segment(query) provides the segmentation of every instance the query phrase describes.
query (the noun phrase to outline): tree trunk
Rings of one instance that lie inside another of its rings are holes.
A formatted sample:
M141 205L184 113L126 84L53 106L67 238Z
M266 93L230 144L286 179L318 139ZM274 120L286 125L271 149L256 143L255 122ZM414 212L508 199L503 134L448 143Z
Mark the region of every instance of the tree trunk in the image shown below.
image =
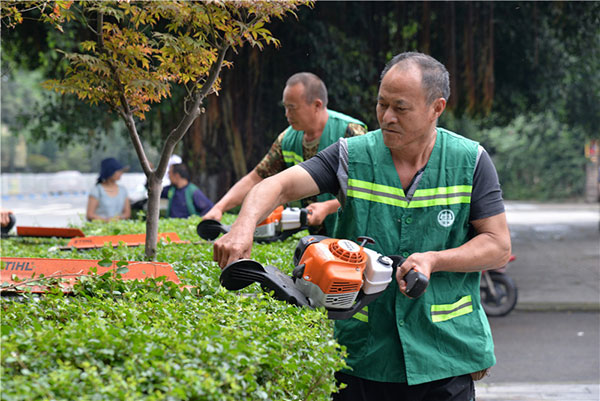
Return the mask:
M246 159L240 131L232 112L232 104L230 92L225 92L223 96L222 110L223 114L223 119L226 136L228 140L228 147L235 173L238 180L242 178L247 172Z
M430 32L431 12L430 5L429 1L424 1L422 4L423 9L422 10L421 24L420 33L420 41L419 45L421 52L426 54L430 54Z
M447 25L446 34L446 62L450 77L450 92L451 94L447 106L449 110L454 110L458 103L459 94L457 88L458 87L457 83L458 79L457 74L456 34L456 19L455 2L448 2L446 5L446 27Z
M482 106L486 115L490 112L493 104L494 90L495 86L494 77L494 2L489 2L489 11L487 29L486 44L483 48L485 52L484 66L485 66L483 81L483 97Z
M464 25L464 61L465 81L467 97L467 104L466 109L469 114L473 114L476 107L476 91L474 57L474 30L473 26L474 22L474 18L473 3L467 3L467 10L466 21Z
M148 188L148 198L146 222L146 234L145 253L148 260L153 260L156 254L158 237L158 226L160 211L160 196L162 188L162 178L157 176L155 172L154 172L147 176Z

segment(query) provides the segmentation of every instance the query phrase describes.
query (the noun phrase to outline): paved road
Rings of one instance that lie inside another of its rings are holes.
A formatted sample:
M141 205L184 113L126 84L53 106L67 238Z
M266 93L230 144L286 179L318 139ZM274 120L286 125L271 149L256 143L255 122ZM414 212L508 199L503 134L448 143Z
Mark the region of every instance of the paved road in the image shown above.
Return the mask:
M600 401L600 312L544 312L516 311L505 317L490 319L494 339L497 362L490 375L476 384L478 401L533 401L549 400L566 401L574 400Z
M490 375L483 381L493 383L506 383L527 382L550 383L562 382L573 383L587 383L598 382L600 375L600 312L542 312L516 311L504 317L490 319L494 339L497 362Z
M87 195L80 194L75 195L43 196L38 195L34 196L12 196L2 200L2 207L13 211L17 217L17 225L24 226L65 227L72 225L81 225L85 219L85 215L87 203Z
M522 203L507 202L507 216L511 232L513 251L517 258L509 267L508 273L515 281L519 290L519 301L517 308L524 310L600 310L600 233L599 226L600 210L597 204L541 205Z

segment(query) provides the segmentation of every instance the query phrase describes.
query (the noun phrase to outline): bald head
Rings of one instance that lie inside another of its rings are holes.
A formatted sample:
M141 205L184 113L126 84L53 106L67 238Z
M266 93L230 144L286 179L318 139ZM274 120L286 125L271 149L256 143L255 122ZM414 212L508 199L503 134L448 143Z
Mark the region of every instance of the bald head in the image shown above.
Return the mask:
M431 56L422 53L414 52L405 52L397 55L388 62L381 74L381 80L391 68L404 69L417 68L421 74L421 85L423 89L427 103L430 104L436 99L443 98L447 101L450 95L449 74L445 66Z

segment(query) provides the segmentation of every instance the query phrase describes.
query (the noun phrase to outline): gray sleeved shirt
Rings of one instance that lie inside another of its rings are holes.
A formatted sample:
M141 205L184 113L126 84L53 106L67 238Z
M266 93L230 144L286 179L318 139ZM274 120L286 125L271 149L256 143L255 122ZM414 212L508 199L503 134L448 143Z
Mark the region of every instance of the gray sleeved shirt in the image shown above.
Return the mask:
M119 191L116 196L112 197L107 194L101 184L96 184L90 191L89 195L97 199L98 201L98 207L96 211L96 215L106 218L111 218L116 216L120 216L123 211L127 197L127 191L124 186L118 185Z

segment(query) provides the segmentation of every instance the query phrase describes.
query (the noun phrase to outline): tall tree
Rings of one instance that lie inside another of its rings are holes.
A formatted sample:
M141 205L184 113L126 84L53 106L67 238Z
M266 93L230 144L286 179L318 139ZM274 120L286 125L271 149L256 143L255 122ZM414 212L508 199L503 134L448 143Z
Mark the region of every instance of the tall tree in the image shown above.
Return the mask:
M42 11L42 19L61 30L63 21L76 21L84 26L93 40L86 40L80 43L82 53L64 53L70 64L64 79L46 81L45 86L60 93L71 93L92 105L106 103L124 122L148 182L148 205L145 252L148 258L153 259L156 251L161 183L174 148L183 137L194 121L204 110L202 104L207 95L218 92L220 88L220 74L222 66L232 66L226 57L229 50L236 51L246 43L262 48L264 44L280 44L264 26L274 17L282 18L287 12L294 12L302 1L217 1L209 2L163 1L147 2L95 1L76 3L75 2L2 2L3 21L6 15L8 25L22 22L22 10L35 8ZM182 106L183 115L174 125L163 144L159 162L154 169L146 156L137 122L143 120L151 105L170 97L172 85L182 85L186 91Z

